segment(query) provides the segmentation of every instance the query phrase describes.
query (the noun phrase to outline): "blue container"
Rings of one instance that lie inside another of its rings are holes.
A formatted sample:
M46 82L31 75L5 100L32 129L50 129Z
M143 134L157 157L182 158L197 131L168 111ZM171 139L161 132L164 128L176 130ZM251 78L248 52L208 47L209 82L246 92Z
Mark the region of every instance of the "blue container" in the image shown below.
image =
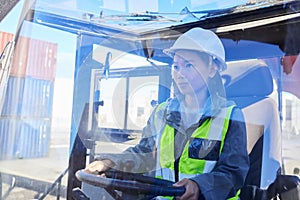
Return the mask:
M44 157L48 155L49 151L50 141L51 123L51 119L32 119L10 118L0 118L0 142L1 148L0 155L0 159L32 158Z
M31 116L38 117L51 117L52 113L53 97L53 90L54 86L53 81L36 79L26 77L25 80L23 95L22 103L20 109L20 115L22 116L33 117Z
M7 117L13 117L17 116L26 117L51 118L52 112L54 83L50 80L46 80L36 79L29 77L16 77L10 76L8 84L7 90L1 115Z
M22 96L24 89L24 79L20 78L12 77L10 77L7 84L7 89L4 101L1 115L15 116L19 115L19 107L22 102Z
M16 123L12 123L10 120L6 119L0 119L0 159L10 159L14 158L15 146L15 141L17 130L19 129L18 125L20 124Z

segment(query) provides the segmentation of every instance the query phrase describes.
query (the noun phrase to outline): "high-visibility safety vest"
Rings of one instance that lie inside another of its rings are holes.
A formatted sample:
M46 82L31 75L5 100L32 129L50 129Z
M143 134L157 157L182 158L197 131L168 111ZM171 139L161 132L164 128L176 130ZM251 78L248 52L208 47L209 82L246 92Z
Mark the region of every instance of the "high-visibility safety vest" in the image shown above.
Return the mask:
M182 180L184 178L190 178L200 174L211 172L214 168L221 153L224 143L229 124L230 118L234 105L222 109L216 117L206 119L192 134L190 138L187 142L180 157L176 161L174 155L174 149L175 129L169 125L165 125L157 145L157 150L158 154L157 157L159 165L156 173L156 177L172 181ZM175 172L179 172L176 176ZM178 180L174 179L178 176ZM230 198L234 200L238 198Z

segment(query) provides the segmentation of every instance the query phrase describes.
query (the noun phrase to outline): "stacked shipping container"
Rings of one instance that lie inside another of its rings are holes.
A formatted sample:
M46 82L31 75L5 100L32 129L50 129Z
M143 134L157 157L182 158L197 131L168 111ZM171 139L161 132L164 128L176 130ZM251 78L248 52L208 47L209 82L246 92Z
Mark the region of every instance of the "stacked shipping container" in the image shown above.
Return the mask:
M25 158L30 158L43 157L48 155L50 142L51 122L53 98L53 92L55 76L56 64L57 44L47 42L25 37L20 37L17 44L12 62L12 65L8 82L6 94L3 107L0 118L0 147L1 145L0 159ZM2 32L0 35L0 51L2 51L5 45L14 35Z

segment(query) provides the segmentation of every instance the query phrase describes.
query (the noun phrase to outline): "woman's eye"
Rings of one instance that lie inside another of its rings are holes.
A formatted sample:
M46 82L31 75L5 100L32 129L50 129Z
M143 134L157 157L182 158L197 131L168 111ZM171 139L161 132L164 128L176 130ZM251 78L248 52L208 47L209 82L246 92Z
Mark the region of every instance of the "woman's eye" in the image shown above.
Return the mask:
M187 68L190 68L194 66L190 63L188 63L184 66Z
M172 65L172 69L177 71L179 68L177 65Z

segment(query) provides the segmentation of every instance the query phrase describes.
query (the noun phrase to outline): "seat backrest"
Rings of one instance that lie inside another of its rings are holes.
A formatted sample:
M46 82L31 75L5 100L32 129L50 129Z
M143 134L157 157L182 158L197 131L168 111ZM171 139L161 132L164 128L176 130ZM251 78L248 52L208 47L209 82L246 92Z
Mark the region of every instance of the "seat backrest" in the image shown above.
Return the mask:
M247 148L250 159L250 169L246 181L246 185L255 185L261 188L265 188L275 180L277 173L281 166L280 143L281 139L279 115L276 103L270 96L273 91L274 86L271 72L265 62L260 60L248 60L234 63L228 63L228 68L221 75L224 81L227 98L234 101L243 111L246 124L247 138Z

